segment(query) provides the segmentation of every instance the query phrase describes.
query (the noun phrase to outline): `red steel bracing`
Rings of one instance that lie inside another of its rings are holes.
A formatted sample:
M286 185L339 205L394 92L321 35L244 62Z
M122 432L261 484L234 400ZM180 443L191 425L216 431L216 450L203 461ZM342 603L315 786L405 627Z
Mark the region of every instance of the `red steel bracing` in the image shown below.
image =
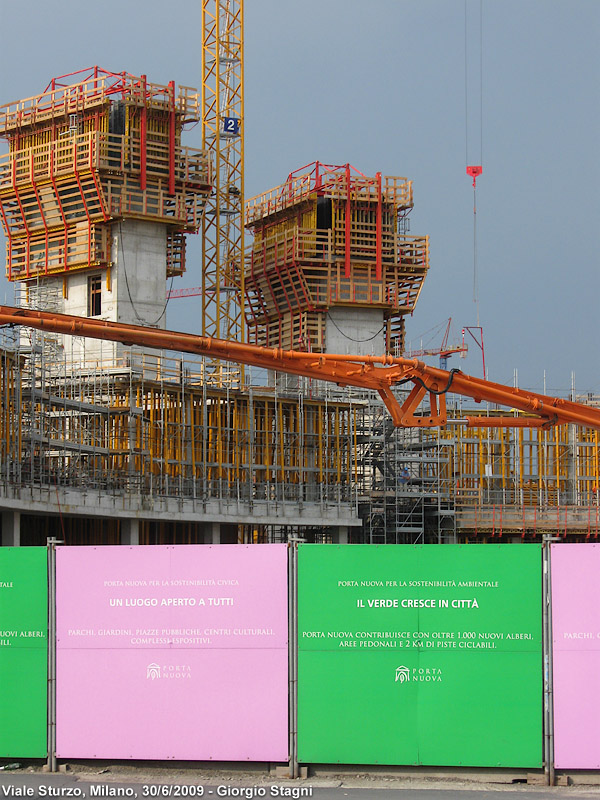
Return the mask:
M253 305L250 296L249 291L247 285L245 288L245 293L246 307L249 311L249 315L246 311L245 317L247 326L250 329L254 329L258 324L258 319L254 311Z
M448 371L433 367L415 359L396 358L391 356L360 356L333 354L316 354L278 348L263 347L190 334L19 308L0 306L0 325L24 325L57 333L121 342L126 344L191 353L336 383L342 386L353 386L375 390L380 394L396 426L434 427L447 424L445 393L450 392L468 397L478 402L485 401L523 411L543 420L548 425L571 423L600 430L600 409L574 402L535 393L473 377L456 370ZM391 390L393 386L410 382L415 386L402 406ZM419 416L415 413L420 401L425 395L429 396L430 411Z
M175 86L174 81L170 81L168 85L170 99L169 122L169 195L175 195L175 141L176 135Z
M103 219L106 223L110 218L110 217L106 209L104 198L104 194L98 180L98 175L96 170L93 170L91 173L97 193L101 211L102 213Z
M256 288L256 298L258 299L258 303L262 310L265 320L268 320L268 313L267 308L263 300L263 292L256 278L254 270L254 253L251 253L251 275L253 284ZM252 308L252 304L249 293L250 285L249 283L245 283L245 289L251 310ZM257 319L253 311L252 312L255 322ZM264 252L264 246L263 248L263 254Z
M327 174L340 174L344 171L348 180L348 175L353 173L362 178L367 179L367 176L349 164L343 165L331 165L316 161L303 166L290 173L288 177L288 184L290 191L293 185L293 181L296 176L305 177L309 180L304 193L308 194L316 189L326 190L333 183L327 180ZM293 199L293 192L290 198ZM310 169L310 173L305 171Z
M381 172L376 173L377 189L376 229L376 281L382 281L382 177Z
M345 168L346 180L346 189L347 193L345 213L345 258L344 273L346 278L350 278L351 274L351 196L350 173L350 166L348 163Z
M282 328L282 315L279 309L279 305L274 292L272 284L267 271L265 270L263 274L265 278L269 292L271 296L274 306L277 312L278 316L279 333L281 338ZM263 245L263 251L266 252L266 242Z
M146 87L146 75L142 75L141 78L144 100L140 110L140 190L145 192L147 183L147 114Z
M88 264L91 264L91 226L92 222L83 187L81 182L77 165L77 143L75 139L73 144L74 158L73 170L81 195L88 223ZM67 252L65 252L65 270L68 270L68 261ZM65 230L65 236L66 246L68 246L67 234Z
M78 83L81 84L93 79L94 83L94 89L98 91L98 94L109 95L127 91L132 86L141 88L143 98L146 99L147 95L146 81L144 76L137 77L124 71L119 73L116 73L102 69L96 66L65 74L52 79L42 94L43 97L50 89L53 93L58 89L69 89ZM107 78L115 78L114 82L102 88L102 84L98 85L98 80L100 76ZM66 83L59 82L65 78L71 78L76 76L83 76L74 84L74 82Z
M27 219L21 200L18 190L17 186L16 177L16 160L13 158L11 166L11 173L12 185L15 195L21 214L21 218L26 232L29 234L27 226Z
M31 234L27 224L27 220L16 183L15 164L13 160L13 189L21 214L22 221L26 232L26 253L25 257L26 263L26 276L30 277L30 261L31 253L30 246Z
M2 218L7 238L8 264L8 273L9 281L12 277L12 235L10 230L8 226L8 222L4 208L1 198L0 199L0 214Z
M54 150L51 148L50 157L50 168L51 180L54 191L54 195L60 212L63 223L64 235L64 261L65 271L67 268L68 235L67 228L67 222L62 203L60 199L58 188L56 182L54 171Z
M124 72L116 73L104 70L100 68L97 66L82 69L55 77L50 82L42 94L44 94L50 90L54 91L58 88L68 88L74 84L70 83L61 83L60 81L65 78L70 78L75 76L86 75L78 82L84 82L94 77L95 85L97 87L97 81L100 74L106 77L113 77L117 79L110 92L121 91L125 84L126 77L133 77Z
M49 236L49 232L43 208L36 183L34 179L34 161L33 152L30 153L30 181L34 191L37 203L44 228L45 233L44 264L44 273L48 274L48 256Z
M298 279L306 304L306 310L311 311L315 311L315 306L313 302L312 297L309 292L305 277L303 271L297 261L293 260L293 266L296 271ZM301 305L299 301L299 308Z
M284 263L283 267L285 271L283 274L277 271L281 279L285 273L289 282L289 286L291 291L294 296L296 303L296 308L300 310L301 306L300 298L296 290L293 273L294 271L298 272L298 267L294 259L296 238L294 236L291 242L288 246L290 251L285 253ZM293 311L288 299L288 306L293 317ZM288 294L282 283L282 287L286 295L286 301L288 298Z
M278 281L289 310L293 317L293 309L289 299L288 293L286 288L283 282L283 277L279 267L278 258L278 245L275 241L274 258L274 269L277 275ZM282 314L278 311L280 318Z
M120 94L124 99L135 98L143 106L150 100L157 100L168 105L174 118L177 114L174 82L170 83L167 87L147 84L145 76L137 77L126 72L116 73L93 67L69 73L52 79L41 94L21 102L0 106L0 127L4 130L13 129L12 140L19 149L19 128L24 125L33 125L39 119L43 121L52 117L51 125L54 126L54 120L62 115L79 112L87 105L107 101L111 96Z
M31 182L34 191L37 203L44 228L45 234L45 260L44 273L48 274L48 256L49 236L49 232L43 208L37 187L32 178ZM31 170L33 173L33 153L31 156Z
M286 274L288 278L291 290L295 298L296 302L296 308L301 310L301 302L295 287L294 282L293 274L292 270L297 270L297 266L294 260L290 262L292 263L288 263L286 270ZM289 311L292 311L291 306Z

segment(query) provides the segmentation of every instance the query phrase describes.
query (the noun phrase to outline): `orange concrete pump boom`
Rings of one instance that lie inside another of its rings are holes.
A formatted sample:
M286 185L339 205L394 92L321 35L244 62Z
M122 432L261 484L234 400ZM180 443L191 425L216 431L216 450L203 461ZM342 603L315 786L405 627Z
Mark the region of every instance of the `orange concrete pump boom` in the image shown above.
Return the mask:
M469 376L457 370L447 371L429 366L415 359L396 358L389 356L360 356L310 353L262 347L185 333L5 306L0 306L0 325L21 325L56 333L115 341L130 345L184 352L284 372L335 383L342 386L352 386L378 391L396 427L432 427L445 425L447 420L445 395L449 392L507 407L532 415L527 417L467 417L467 425L485 427L550 427L555 424L572 423L600 430L600 410L583 404L547 396ZM410 383L414 386L402 404L390 389L394 386ZM417 409L427 394L429 402L427 410L417 413Z

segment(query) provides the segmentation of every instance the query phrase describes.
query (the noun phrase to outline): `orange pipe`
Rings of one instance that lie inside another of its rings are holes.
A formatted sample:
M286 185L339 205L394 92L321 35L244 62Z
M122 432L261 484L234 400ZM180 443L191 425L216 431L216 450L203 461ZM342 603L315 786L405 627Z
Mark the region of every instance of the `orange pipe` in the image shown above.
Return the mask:
M0 325L22 325L68 335L74 335L121 342L125 344L184 352L301 375L306 377L374 390L379 392L396 426L435 427L446 423L444 396L446 392L464 395L478 402L485 401L537 415L531 421L533 426L572 423L600 430L600 409L472 377L454 369L450 372L429 366L415 359L395 358L391 356L360 356L310 353L263 347L185 333L5 306L0 306ZM416 385L402 407L391 389L392 385L411 381ZM415 416L415 399L429 393L430 412L421 416ZM490 427L490 421L485 419L485 426Z
M474 417L466 416L467 428L503 428L507 427L518 428L537 428L550 427L552 422L541 418L531 417Z

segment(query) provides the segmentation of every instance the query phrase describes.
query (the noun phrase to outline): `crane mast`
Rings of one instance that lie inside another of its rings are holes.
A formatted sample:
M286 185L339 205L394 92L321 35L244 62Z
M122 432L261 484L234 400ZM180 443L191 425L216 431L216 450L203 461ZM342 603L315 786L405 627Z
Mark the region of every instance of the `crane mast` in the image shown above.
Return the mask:
M202 319L202 334L206 336L245 342L244 308L244 121L243 62L243 0L202 0L202 142L213 164L213 191L206 204L203 220ZM210 359L207 363L207 381L227 386L244 380L241 368Z

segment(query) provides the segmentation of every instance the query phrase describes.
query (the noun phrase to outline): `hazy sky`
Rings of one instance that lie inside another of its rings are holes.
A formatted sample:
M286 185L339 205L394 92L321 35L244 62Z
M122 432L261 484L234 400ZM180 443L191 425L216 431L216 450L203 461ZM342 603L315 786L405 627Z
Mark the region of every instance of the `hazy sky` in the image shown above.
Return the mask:
M290 171L315 160L336 164L351 163L362 172L406 176L414 181L415 208L411 216L411 233L430 235L431 268L413 318L406 320L411 345L439 346L442 332L431 342L429 332L451 316L457 337L462 326L478 324L473 295L473 193L465 162L484 165L477 186L477 239L479 315L484 334L487 367L490 379L511 384L517 369L519 385L541 390L545 373L547 392L567 392L574 372L577 391L600 391L597 308L600 298L598 226L600 222L600 54L600 0L483 0L482 53L480 47L478 0L465 0L245 0L246 196L252 196L283 182ZM0 0L0 105L41 92L52 77L97 64L106 70L148 74L149 81L201 85L201 0L112 0L75 6L70 0L21 4ZM197 299L170 302L168 326L195 331ZM188 251L188 272L177 286L200 284L200 247L195 236ZM474 346L465 360L454 357L450 365L481 376L481 356ZM467 24L468 119L465 112L465 16ZM200 126L188 132L185 144L200 147ZM0 291L10 302L13 289L2 279Z

